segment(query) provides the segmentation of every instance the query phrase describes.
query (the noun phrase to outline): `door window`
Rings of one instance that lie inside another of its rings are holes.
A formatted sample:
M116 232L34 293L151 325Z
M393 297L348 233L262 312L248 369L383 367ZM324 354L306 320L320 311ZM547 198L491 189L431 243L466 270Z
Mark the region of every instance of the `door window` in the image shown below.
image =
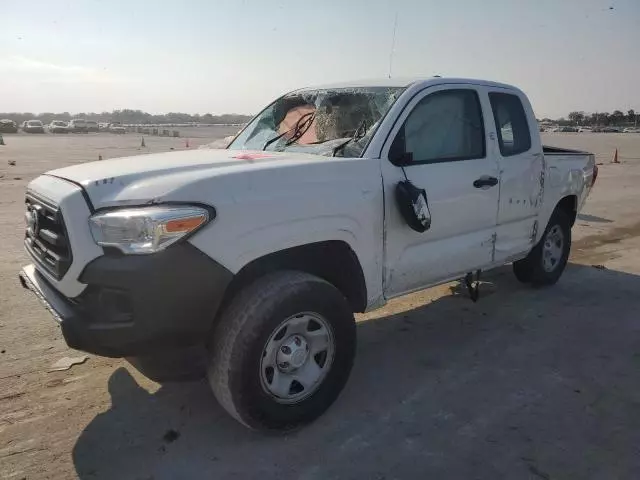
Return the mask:
M511 94L497 93L490 93L489 96L497 131L500 151L503 157L511 156L528 151L531 147L531 141L530 132L526 117L525 110L519 97Z
M390 158L404 156L403 164L418 164L482 158L485 156L485 136L480 103L476 91L468 89L438 91L425 97L414 107L396 137L391 147Z

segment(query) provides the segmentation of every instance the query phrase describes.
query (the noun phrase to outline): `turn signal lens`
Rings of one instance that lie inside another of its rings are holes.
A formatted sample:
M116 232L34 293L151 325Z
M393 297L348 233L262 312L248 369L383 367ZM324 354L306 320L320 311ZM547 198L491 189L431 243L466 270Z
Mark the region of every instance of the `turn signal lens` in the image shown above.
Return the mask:
M189 232L196 229L200 226L206 221L206 217L203 215L198 215L198 216L179 219L173 220L168 221L165 225L165 231L168 233L172 233Z

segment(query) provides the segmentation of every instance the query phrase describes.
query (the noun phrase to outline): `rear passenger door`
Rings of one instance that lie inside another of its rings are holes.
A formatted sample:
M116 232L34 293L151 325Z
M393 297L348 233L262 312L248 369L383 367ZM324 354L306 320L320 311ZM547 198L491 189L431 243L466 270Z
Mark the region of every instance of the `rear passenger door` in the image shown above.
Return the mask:
M390 132L382 151L382 170L385 193L385 296L389 298L459 276L469 271L486 266L492 262L493 242L495 233L498 198L498 163L488 152L485 124L491 120L490 111L483 88L468 84L432 86L418 93L409 101ZM402 216L395 196L398 183L406 178L420 189L425 189L431 218L431 228L421 233L412 230ZM408 164L402 168L395 159L400 154L404 154Z
M533 128L537 133L537 124L533 112L525 95L516 90L495 88L487 90L493 116L493 127L495 134L495 141L491 143L500 168L500 196L498 210L498 221L495 251L495 262L507 262L519 257L530 250L537 227L538 215L542 200L544 183L544 160L539 135L532 135Z

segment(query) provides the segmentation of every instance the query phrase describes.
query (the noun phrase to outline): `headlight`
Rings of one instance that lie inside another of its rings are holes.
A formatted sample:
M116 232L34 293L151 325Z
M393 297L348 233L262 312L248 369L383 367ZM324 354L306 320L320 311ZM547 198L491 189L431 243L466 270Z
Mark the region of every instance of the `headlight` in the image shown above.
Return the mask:
M164 249L187 235L196 231L210 220L210 214L208 210L200 207L192 206L152 206L137 208L124 208L96 214L89 219L92 236L97 244L104 247L116 247L126 254L150 254Z

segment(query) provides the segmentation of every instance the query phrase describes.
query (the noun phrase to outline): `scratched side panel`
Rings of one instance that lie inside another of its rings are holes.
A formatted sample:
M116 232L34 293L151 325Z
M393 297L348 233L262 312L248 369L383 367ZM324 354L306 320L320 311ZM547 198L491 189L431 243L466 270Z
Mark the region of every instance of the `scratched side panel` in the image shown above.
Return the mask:
M495 252L495 258L508 262L526 255L535 242L534 231L537 231L538 223L538 215L543 206L545 187L545 160L541 154L532 154L534 155L520 156L517 160L518 164L511 164L501 171L501 198L499 205L497 236ZM501 160L505 163L511 159Z
M540 214L538 231L536 240L539 240L544 231L553 211L560 200L566 196L575 195L578 201L578 212L582 208L590 190L592 184L593 170L596 162L593 154L586 154L580 155L545 154L545 161L547 166L546 185L544 193L544 202Z

